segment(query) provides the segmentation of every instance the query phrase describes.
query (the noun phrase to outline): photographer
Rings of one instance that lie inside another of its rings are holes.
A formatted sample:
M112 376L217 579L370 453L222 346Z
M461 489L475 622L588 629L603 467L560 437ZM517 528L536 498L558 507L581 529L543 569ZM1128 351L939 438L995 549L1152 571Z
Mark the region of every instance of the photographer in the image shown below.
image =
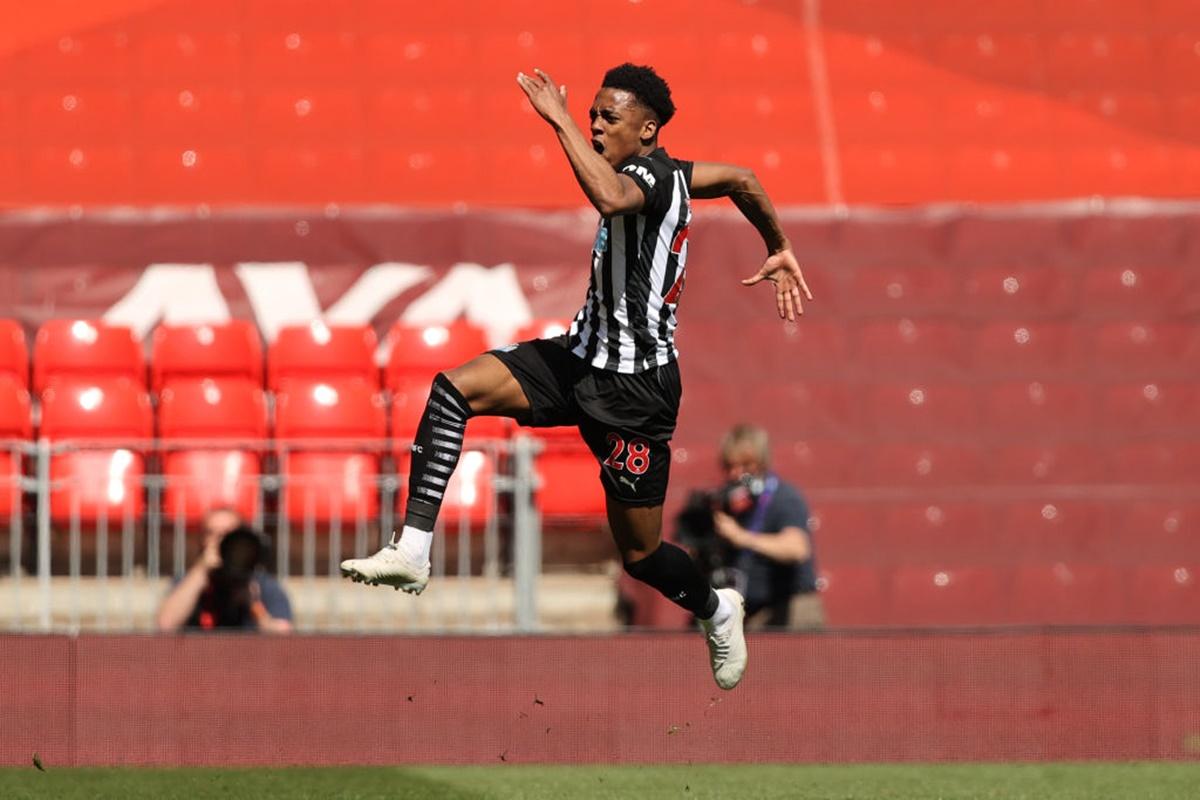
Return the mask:
M262 534L244 524L236 513L228 509L218 509L209 512L204 519L205 539L200 558L174 586L160 607L157 618L158 630L171 633L183 627L204 629L227 628L253 629L270 633L289 633L292 629L290 603L281 585L261 567L267 553L267 543Z
M692 545L703 568L707 568L715 585L734 585L746 598L747 623L750 627L803 629L823 626L823 610L816 589L816 571L806 503L799 491L769 470L769 445L765 429L743 423L733 428L722 440L720 452L726 484L715 492L695 492L679 518L681 539Z

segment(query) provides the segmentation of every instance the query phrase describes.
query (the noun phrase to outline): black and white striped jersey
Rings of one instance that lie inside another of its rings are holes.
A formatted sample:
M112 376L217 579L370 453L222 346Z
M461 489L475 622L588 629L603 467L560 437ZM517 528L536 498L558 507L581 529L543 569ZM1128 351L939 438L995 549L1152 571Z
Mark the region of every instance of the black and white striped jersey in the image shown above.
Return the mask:
M674 343L675 311L683 287L687 250L687 235L691 214L689 190L693 163L673 160L661 147L646 156L635 156L618 165L617 170L634 180L646 196L642 210L636 214L601 219L593 249L590 283L585 301L572 323L568 341L572 352L597 368L624 373L636 373L676 360L678 353Z

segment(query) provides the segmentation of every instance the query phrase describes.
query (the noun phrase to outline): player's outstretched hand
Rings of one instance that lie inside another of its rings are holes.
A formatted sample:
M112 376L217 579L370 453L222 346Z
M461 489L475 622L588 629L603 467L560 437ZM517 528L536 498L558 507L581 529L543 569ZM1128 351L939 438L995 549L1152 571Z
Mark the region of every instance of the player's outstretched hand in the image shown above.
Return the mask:
M799 265L790 249L785 249L769 256L755 275L742 281L744 286L752 286L768 279L775 285L777 307L780 318L795 322L796 315L803 315L801 295L810 302L813 297L805 282Z
M566 103L567 94L565 86L557 86L551 78L542 70L536 68L532 76L522 72L517 74L517 82L525 93L534 109L544 119L552 124L562 124L569 116Z

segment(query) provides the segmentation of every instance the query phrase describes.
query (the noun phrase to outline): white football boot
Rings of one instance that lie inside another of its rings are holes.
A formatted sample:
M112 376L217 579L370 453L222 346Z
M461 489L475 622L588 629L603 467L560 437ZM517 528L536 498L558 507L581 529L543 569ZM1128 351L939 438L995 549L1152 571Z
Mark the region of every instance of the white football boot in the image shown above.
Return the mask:
M748 655L744 632L744 599L736 590L729 588L716 590L722 596L733 606L733 610L726 619L719 623L714 621L717 615L712 619L699 621L706 637L714 679L719 687L725 690L733 689L741 680L747 665Z
M372 585L387 585L414 595L419 595L427 585L430 575L430 563L427 559L423 564L418 564L411 554L401 548L393 541L371 556L359 559L348 559L341 562L340 567L343 576L351 578L355 582L360 582Z

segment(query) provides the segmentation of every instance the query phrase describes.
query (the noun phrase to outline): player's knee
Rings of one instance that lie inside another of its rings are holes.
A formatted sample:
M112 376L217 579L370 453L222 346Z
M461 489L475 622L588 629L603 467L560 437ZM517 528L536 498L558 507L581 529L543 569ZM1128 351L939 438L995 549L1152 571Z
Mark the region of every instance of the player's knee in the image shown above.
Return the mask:
M435 375L431 385L431 399L439 390L449 393L455 403L468 417L474 413L474 405L470 391L464 391L464 386L470 387L470 380L463 380L461 374L455 379L456 368L448 371L439 372Z

